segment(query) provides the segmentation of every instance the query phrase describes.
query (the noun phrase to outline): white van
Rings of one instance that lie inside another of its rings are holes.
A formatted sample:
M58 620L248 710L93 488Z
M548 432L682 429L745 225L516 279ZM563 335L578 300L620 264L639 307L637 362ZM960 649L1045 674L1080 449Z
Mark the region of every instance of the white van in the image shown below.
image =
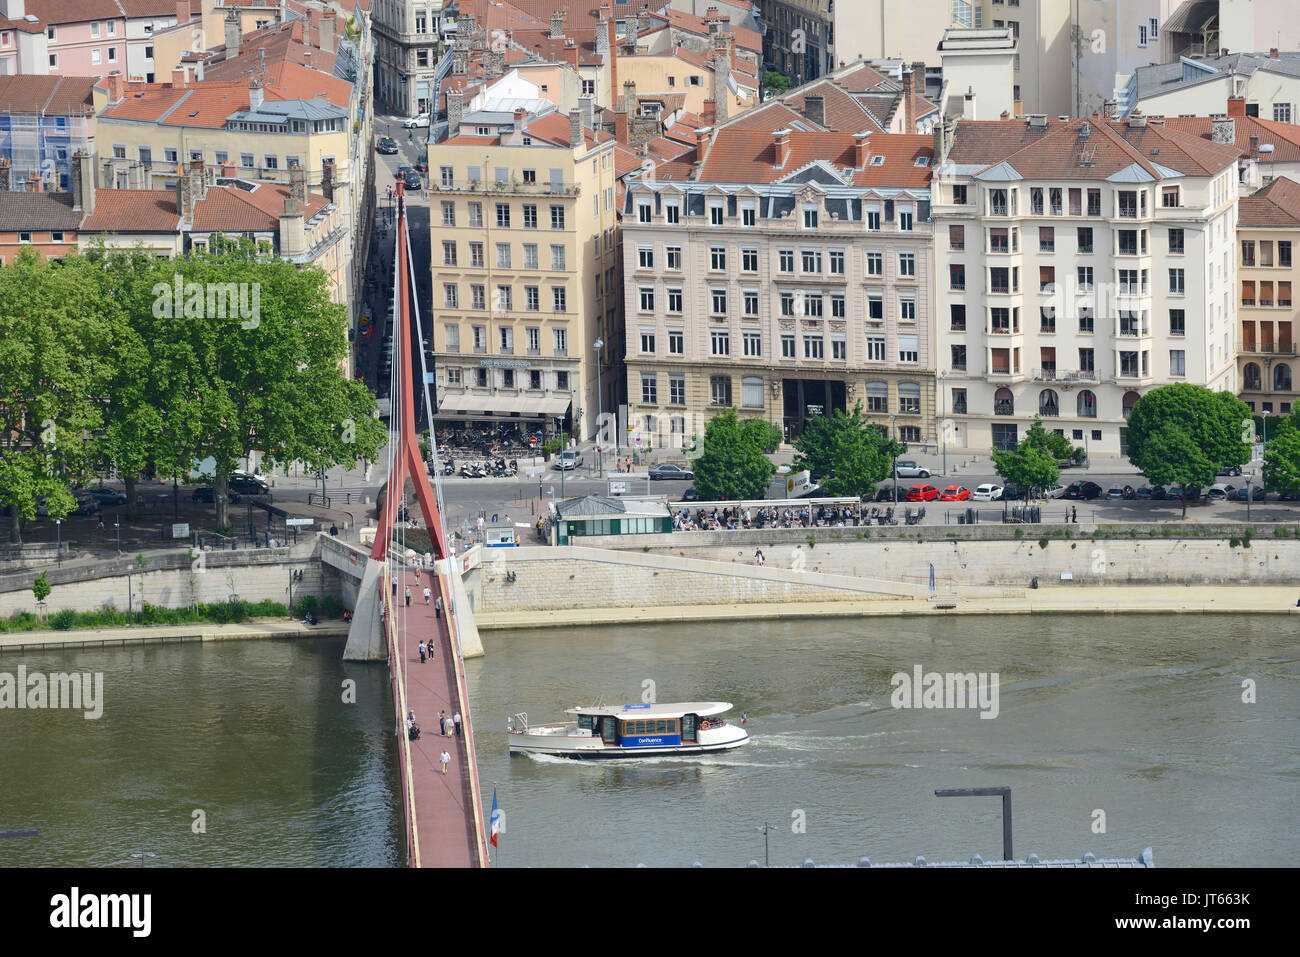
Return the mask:
M555 469L563 471L573 470L583 465L583 458L579 451L570 449L562 451L555 465Z

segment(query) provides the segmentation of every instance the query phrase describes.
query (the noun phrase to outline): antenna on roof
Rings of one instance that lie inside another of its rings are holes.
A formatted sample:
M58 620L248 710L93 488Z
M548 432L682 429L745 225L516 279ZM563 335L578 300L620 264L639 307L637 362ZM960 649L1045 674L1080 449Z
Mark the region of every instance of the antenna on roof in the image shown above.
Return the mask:
M1088 147L1081 152L1079 162L1082 167L1090 167L1094 165L1095 158L1097 151L1097 147L1090 143Z

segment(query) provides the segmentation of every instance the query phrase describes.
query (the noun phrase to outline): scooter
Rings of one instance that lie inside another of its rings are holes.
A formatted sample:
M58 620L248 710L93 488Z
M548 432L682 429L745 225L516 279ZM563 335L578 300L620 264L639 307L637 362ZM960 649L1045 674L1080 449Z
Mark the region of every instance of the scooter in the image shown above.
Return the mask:
M442 472L444 476L450 476L455 474L455 459L449 459L446 464L444 464Z

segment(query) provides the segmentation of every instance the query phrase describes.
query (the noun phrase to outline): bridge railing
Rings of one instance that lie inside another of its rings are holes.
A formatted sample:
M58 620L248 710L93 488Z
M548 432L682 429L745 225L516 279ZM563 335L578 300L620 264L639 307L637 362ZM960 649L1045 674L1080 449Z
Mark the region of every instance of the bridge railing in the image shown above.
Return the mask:
M404 819L407 829L408 867L420 868L419 845L415 838L417 827L415 815L413 768L409 735L406 731L406 717L409 712L404 675L405 664L397 646L396 604L392 599L389 584L389 574L386 567L385 574L379 584L381 599L385 611L384 620L385 634L390 666L390 680L394 683L393 692L396 709L396 731L401 742L401 756L400 765L404 811Z

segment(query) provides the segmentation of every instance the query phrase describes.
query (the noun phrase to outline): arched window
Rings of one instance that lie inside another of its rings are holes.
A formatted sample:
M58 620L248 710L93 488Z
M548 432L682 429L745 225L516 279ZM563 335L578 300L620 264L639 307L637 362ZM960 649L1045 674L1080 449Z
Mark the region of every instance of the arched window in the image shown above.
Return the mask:
M1123 398L1123 415L1126 420L1131 416L1134 407L1140 398L1139 392L1131 391L1126 392Z
M1059 414L1059 404L1057 395L1055 391L1050 389L1046 389L1040 392L1039 401L1039 414L1043 416L1052 417L1057 417Z
M1002 387L996 391L994 399L994 414L999 415L1014 415L1014 399L1012 391L1008 388Z
M1245 364L1244 371L1244 389L1254 391L1258 391L1262 390L1262 378L1260 366L1253 362Z
M921 391L920 384L913 382L901 382L898 387L899 403L899 413L906 413L919 414L921 410L920 401Z
M888 404L888 386L886 382L880 381L868 381L866 385L867 411L874 413L884 413L889 411Z
M1292 387L1292 378L1289 366L1283 363L1281 363L1274 367L1273 384L1274 391L1291 391Z
M1079 393L1077 404L1078 416L1093 418L1097 416L1096 398L1094 393L1090 390L1084 390Z

